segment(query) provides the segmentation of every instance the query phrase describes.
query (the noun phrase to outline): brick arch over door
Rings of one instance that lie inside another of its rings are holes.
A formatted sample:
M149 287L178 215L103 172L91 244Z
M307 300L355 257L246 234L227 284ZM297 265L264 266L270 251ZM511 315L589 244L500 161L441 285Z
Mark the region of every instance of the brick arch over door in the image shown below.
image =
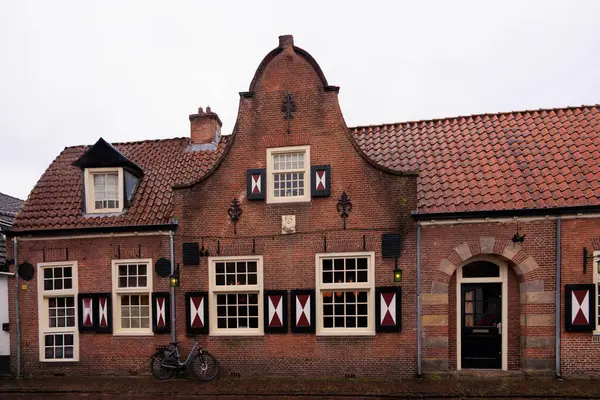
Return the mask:
M437 268L437 272L432 284L432 293L439 293L440 286L447 286L449 281L459 265L463 265L466 261L477 255L495 255L509 262L518 277L520 282L539 281L537 272L539 266L534 258L521 250L521 245L512 243L511 241L499 240L492 237L480 237L479 240L464 242L456 246L451 253L441 260Z
M547 338L551 336L554 328L554 314L552 308L555 300L553 291L546 291L542 271L534 258L522 250L522 246L505 240L492 237L479 237L459 244L442 259L435 270L430 293L424 292L421 297L422 313L421 317L423 344L423 370L428 371L443 371L449 369L449 332L449 307L456 307L449 304L449 283L458 266L465 265L477 255L487 255L507 261L517 276L519 282L520 326L533 327L544 337L522 336L519 345L521 369L544 370L552 368L553 348Z

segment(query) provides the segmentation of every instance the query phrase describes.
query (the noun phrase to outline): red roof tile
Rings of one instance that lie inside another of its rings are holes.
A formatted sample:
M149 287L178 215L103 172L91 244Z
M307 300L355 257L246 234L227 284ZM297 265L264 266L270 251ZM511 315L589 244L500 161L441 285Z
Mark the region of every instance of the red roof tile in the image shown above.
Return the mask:
M172 201L173 185L190 183L198 180L210 172L227 151L231 137L223 136L216 150L189 151L190 138L186 138L120 143L113 145L126 157L143 168L144 175L135 194L130 208L120 215L112 216L104 216L82 215L83 199L83 175L78 167L71 164L87 151L92 146L78 146L65 148L44 173L29 196L14 223L13 229L17 232L40 230L150 225L166 224L172 222L173 212Z
M349 128L353 136L364 153L381 167L395 171L418 171L418 213L431 213L546 208L569 206L600 205L600 105L566 108L464 116L452 118Z

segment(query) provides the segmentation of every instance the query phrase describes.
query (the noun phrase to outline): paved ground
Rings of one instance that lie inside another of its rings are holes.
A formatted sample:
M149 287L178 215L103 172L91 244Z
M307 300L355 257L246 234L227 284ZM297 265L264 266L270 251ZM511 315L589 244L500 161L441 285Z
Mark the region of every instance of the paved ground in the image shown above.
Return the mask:
M339 400L354 399L405 399L409 398L428 399L508 399L528 398L547 399L600 399L600 381L590 380L568 380L560 381L547 377L482 378L478 377L443 378L433 376L422 379L385 380L377 379L303 379L281 378L243 378L223 377L208 383L183 378L166 381L157 381L149 377L58 377L16 380L12 379L0 380L0 399L7 400L36 398L69 400L82 399L139 399L143 398L166 399L174 397L178 399L191 399L201 395L204 400L275 399L334 399Z

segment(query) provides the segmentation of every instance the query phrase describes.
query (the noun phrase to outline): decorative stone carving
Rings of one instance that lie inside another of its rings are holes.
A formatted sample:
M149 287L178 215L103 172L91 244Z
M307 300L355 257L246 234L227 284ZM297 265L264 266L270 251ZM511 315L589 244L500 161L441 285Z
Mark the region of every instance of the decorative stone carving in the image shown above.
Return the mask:
M283 215L282 218L282 234L291 234L296 232L296 220L295 215Z

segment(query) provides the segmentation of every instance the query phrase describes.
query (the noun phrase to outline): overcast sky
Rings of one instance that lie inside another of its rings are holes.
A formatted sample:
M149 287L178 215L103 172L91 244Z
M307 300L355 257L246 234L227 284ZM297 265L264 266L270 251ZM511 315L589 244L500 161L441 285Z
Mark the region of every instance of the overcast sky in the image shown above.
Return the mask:
M0 191L25 199L45 169L66 145L92 144L101 136L111 142L187 136L189 132L188 116L200 106L210 105L223 119L223 133L230 133L235 121L240 90L245 92L261 59L278 44L280 34L294 34L296 45L310 52L320 65L330 85L341 86L339 97L346 122L351 126L482 113L600 103L600 1L464 1L394 2L362 1L210 1L57 1L0 0Z

